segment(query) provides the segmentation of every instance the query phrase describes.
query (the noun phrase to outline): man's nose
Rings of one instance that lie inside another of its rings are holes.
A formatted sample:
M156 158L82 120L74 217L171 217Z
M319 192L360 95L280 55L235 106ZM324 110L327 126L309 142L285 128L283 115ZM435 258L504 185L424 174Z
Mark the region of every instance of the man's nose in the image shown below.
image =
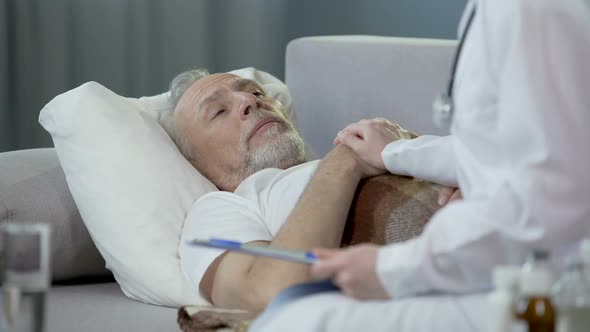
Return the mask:
M254 111L258 109L261 105L257 97L249 93L239 92L239 115L242 120L246 120L249 114Z

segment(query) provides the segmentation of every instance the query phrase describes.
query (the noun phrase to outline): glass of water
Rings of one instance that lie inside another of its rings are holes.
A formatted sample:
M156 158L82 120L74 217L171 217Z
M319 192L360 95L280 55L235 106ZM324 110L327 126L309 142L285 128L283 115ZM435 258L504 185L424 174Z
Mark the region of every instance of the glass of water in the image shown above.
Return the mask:
M49 259L49 250L50 230L49 225L37 223L7 223L0 226L1 255L3 259L2 270L2 309L3 323L2 330L13 332L43 332L45 323L45 302L46 294L50 284Z

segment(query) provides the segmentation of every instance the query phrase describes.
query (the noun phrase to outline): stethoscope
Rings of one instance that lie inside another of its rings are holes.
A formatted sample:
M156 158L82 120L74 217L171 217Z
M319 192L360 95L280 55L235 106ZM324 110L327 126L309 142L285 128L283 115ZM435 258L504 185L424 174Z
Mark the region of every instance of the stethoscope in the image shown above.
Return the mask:
M440 93L435 99L432 106L433 116L433 121L436 126L442 129L446 129L450 128L454 113L453 90L457 67L463 48L464 42L471 27L472 22L475 15L475 6L469 16L464 33L463 33L453 61L450 78L448 82L446 90Z

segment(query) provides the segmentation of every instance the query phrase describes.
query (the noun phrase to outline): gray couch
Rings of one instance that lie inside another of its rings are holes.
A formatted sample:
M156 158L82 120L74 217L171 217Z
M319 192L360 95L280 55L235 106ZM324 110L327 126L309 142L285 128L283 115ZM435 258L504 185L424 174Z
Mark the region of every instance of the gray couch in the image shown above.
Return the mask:
M451 41L367 36L328 36L297 39L288 44L286 55L286 81L291 90L298 125L312 153L319 158L331 148L333 136L346 125L362 118L384 117L389 118L418 133L445 134L432 127L430 108L432 98L445 85L455 44ZM111 277L86 230L69 192L59 162L53 149L35 149L0 153L0 223L32 221L52 223L54 231L52 235L52 276L55 283L51 289L48 302L48 331L176 331L176 309L143 304L126 298Z

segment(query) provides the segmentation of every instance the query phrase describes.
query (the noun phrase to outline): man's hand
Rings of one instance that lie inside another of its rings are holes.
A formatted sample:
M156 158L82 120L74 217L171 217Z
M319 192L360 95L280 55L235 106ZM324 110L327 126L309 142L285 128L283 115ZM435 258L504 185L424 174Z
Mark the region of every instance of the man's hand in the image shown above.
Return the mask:
M456 200L460 200L463 198L461 192L459 188L447 187L443 187L439 192L438 203L441 207L451 202Z
M335 284L339 286L344 294L351 297L364 300L375 299L390 299L388 295L377 275L376 268L377 258L379 247L374 245L364 244L363 245L355 246L344 249L317 249L313 251L319 257L319 262L315 263L311 268L311 275L316 279L322 279L331 278Z
M354 151L349 147L343 144L337 146L326 155L322 161L323 164L333 164L333 166L340 168L344 167L345 168L350 167L353 172L359 176L359 178L365 178L383 174L387 172L384 168L378 168L365 161Z
M370 120L362 120L356 123L351 124L338 133L334 140L334 144L344 144L352 149L366 162L370 165L376 168L386 170L381 154L386 145L394 141L401 139L410 139L416 137L416 135L405 130L398 125L383 118L377 118Z

